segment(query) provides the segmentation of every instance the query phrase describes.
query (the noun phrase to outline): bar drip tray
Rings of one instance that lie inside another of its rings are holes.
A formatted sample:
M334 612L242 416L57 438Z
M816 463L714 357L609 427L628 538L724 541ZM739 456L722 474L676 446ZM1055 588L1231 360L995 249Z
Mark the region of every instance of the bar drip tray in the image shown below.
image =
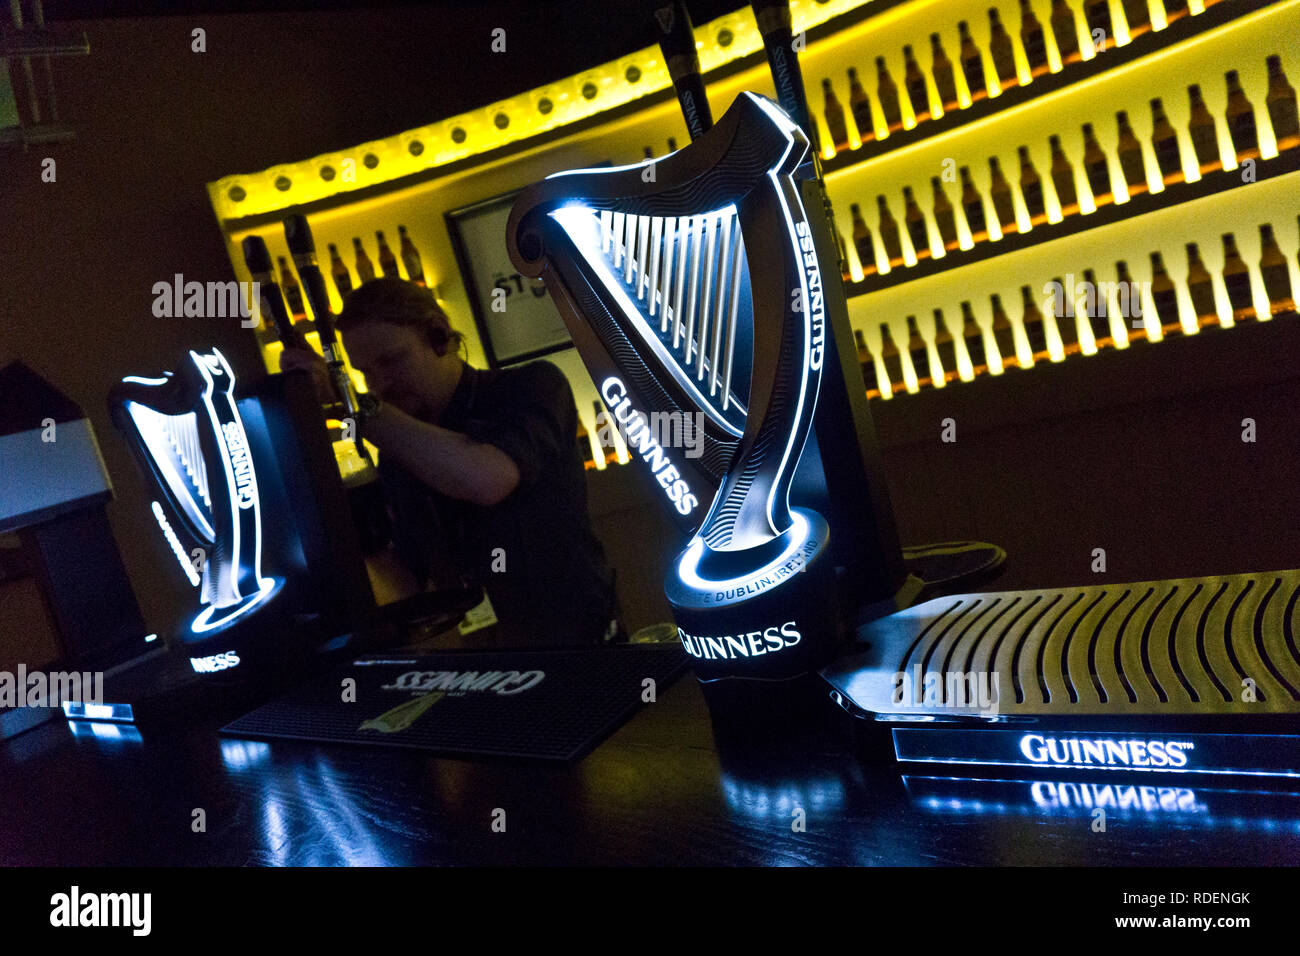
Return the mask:
M990 709L969 701L971 687L996 687L997 715L1057 715L1300 714L1300 651L1297 646L1300 570L1087 587L963 594L940 598L874 621L858 630L864 649L829 666L822 676L857 708L875 716L937 714L955 717L988 717ZM920 676L912 695L899 693Z
M855 716L893 725L895 753L900 760L1057 766L1296 775L1300 767L1300 570L1051 589L962 594L935 599L869 623L858 629L859 649L821 671L835 701ZM1182 732L1176 742L1166 734Z

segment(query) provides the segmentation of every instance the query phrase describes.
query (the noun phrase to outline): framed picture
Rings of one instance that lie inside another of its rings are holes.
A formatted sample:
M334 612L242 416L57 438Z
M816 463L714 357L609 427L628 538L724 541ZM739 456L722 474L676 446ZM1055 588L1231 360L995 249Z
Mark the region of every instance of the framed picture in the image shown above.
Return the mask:
M541 280L533 280L519 274L509 259L506 243L507 220L518 192L486 200L447 212L445 216L457 263L467 289L476 324L489 364L494 368L523 362L571 347L572 342L562 319ZM504 311L493 310L494 301L505 303ZM494 292L499 289L504 293L504 300Z

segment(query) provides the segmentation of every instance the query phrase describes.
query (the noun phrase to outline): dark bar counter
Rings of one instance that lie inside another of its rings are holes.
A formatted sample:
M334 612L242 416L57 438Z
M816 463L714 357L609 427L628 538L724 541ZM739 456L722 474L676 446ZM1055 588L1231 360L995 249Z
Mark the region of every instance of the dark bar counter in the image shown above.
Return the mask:
M872 757L846 725L849 719L828 703L824 722L799 738L752 751L716 740L701 686L688 672L584 759L570 765L433 758L408 751L242 740L218 736L216 729L238 713L210 713L171 733L147 732L138 740L127 727L74 733L60 719L0 745L0 861L7 865L707 865L847 865L1250 866L1300 864L1300 794L1297 787L1158 774L1124 777L1081 773L1032 781L1013 768L982 781L947 778L898 765L886 749ZM1091 803L1107 807L1107 830L1094 833ZM193 832L194 812L203 809L207 832ZM505 832L492 829L497 810L505 810Z

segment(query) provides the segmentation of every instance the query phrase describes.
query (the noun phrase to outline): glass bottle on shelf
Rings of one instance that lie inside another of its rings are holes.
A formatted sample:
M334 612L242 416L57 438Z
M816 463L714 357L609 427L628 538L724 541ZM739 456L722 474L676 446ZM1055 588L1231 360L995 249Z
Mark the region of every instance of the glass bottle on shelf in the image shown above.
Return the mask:
M1184 178L1179 144L1176 132L1168 120L1164 112L1162 102L1158 97L1150 101L1153 118L1152 144L1164 185L1180 181Z
M862 84L855 68L849 67L848 72L850 91L850 108L861 140L865 143L875 139L875 130L869 98Z
M1212 277L1201 258L1197 242L1188 242L1186 246L1188 269L1186 285L1197 321L1198 327L1203 328L1218 324L1219 320Z
M1143 317L1143 306L1140 286L1133 280L1125 260L1116 261L1117 285L1117 298L1126 331L1126 338L1130 344L1146 338L1145 323Z
M1020 166L1020 188L1030 219L1031 226L1036 226L1047 221L1047 217L1041 178L1032 164L1027 146L1019 146L1018 151Z
M875 377L873 361L862 331L854 329L857 359L864 383L868 390L872 389Z
M901 265L904 261L902 252L899 228L890 211L885 196L879 194L877 198L879 219L878 231L891 269Z
M905 378L903 372L900 351L891 336L889 322L881 322L881 359L888 379L894 392L904 387Z
M988 236L986 217L982 198L974 186L970 174L969 167L964 166L959 168L962 188L961 203L971 236L972 242L976 243L986 240Z
M969 301L962 301L961 308L963 321L962 336L974 375L978 375L981 369L988 366L982 330L976 321Z
M932 176L931 181L934 200L933 213L940 238L945 250L951 252L960 246L956 226L954 208L946 195L939 176Z
M410 281L422 286L426 285L421 257L413 243L404 225L399 225L399 251L403 265Z
M1223 277L1233 315L1234 322L1238 323L1255 317L1249 270L1239 254L1233 233L1227 233L1222 236L1224 251Z
M886 62L883 56L877 56L875 61L877 70L877 97L888 132L892 134L902 128L902 118L898 90L888 70Z
M1052 316L1065 356L1078 349L1078 336L1076 324L1075 306L1070 289L1058 275L1051 280L1058 290L1054 298Z
M1079 206L1073 168L1061 148L1059 136L1054 134L1048 138L1052 158L1051 175L1063 218L1079 212Z
M956 377L957 369L957 363L954 339L943 316L942 310L935 308L933 314L935 335L934 342L944 380L949 381Z
M1271 225L1263 223L1260 227L1261 250L1260 271L1271 315L1295 311L1295 304L1292 292L1288 264L1277 243Z
M1082 126L1084 149L1083 163L1085 173L1096 207L1114 201L1107 157L1097 141L1091 123L1086 123Z
M853 229L852 238L864 276L875 274L878 270L874 249L874 244L871 232L862 216L859 204L853 203L850 208Z
M1012 41L1000 19L999 11L995 6L987 10L990 22L990 43L989 50L998 79L999 87L1003 90L1018 84L1018 78Z
M1259 157L1258 133L1253 106L1246 97L1239 83L1237 70L1230 70L1225 73L1228 93L1226 120L1238 163L1243 162L1247 159Z
M1002 233L1018 232L1018 228L1011 189L1001 170L997 157L990 157L990 196Z
M1267 109L1279 152L1300 146L1300 116L1298 116L1296 92L1288 82L1278 55L1270 55L1266 61L1268 70L1269 84L1266 100Z
M959 105L956 88L953 66L942 46L940 36L937 32L930 34L932 57L932 75L940 102L945 113L956 109Z
M1030 359L1030 367L1039 360L1048 357L1048 347L1043 315L1034 300L1030 286L1024 284L1021 288L1022 302L1022 315L1021 324L1029 345Z
M836 152L849 148L849 141L844 112L835 95L830 78L826 78L822 80L824 106L824 116L832 143Z
M1085 0L1084 7L1084 17L1090 39L1095 42L1098 38L1098 31L1101 31L1101 42L1097 45L1098 53L1115 45L1115 33L1110 11L1109 0Z
M286 257L277 257L280 271L280 284L290 313L294 322L302 321L307 318L304 300L298 281L292 269L289 265Z
M1122 6L1131 40L1153 29L1147 0L1123 0Z
M930 104L925 77L914 56L912 45L905 45L903 49L905 61L905 72L904 81L910 104L915 118L918 123L922 122L930 118Z
M847 252L847 248L843 234L839 226L838 221L834 221L834 231L842 280L847 283L852 281L851 271Z
M1190 110L1190 120L1188 129L1201 175L1223 168L1222 163L1215 120L1204 102L1199 84L1193 84L1188 87Z
M339 253L336 244L330 242L328 246L331 274L340 298L345 297L352 289L351 274Z
M1179 315L1176 287L1165 269L1160 252L1151 252L1150 257L1152 269L1152 279L1151 290L1157 318L1165 338L1183 331Z
M923 213L916 201L910 186L904 186L903 190L905 205L905 216L904 221L917 261L930 257L931 253L927 228Z
M360 284L373 280L376 276L374 266L365 251L360 238L354 237L352 241L355 260L355 267Z
M1021 40L1030 70L1031 79L1044 75L1050 70L1043 27L1036 17L1029 0L1020 0L1021 19L1022 23L1020 32Z
M1107 297L1097 281L1095 273L1092 269L1085 269L1083 273L1086 295L1086 314L1095 345L1098 351L1104 348L1113 346L1113 342L1109 318Z
M1074 13L1065 0L1052 0L1050 21L1060 60L1062 67L1082 60Z
M1148 188L1145 166L1141 145L1130 125L1126 111L1119 111L1117 115L1118 135L1117 154L1130 197L1147 192Z
M376 238L378 249L378 259L381 275L385 277L400 277L396 257L387 244L382 231L376 231Z
M977 102L987 96L987 92L982 54L970 35L967 21L960 21L958 25L960 40L960 56L962 68L972 103Z
M915 315L909 315L906 320L909 337L907 347L918 386L923 387L931 382L928 351L925 341L920 332Z
M1014 329L1004 309L999 294L991 294L992 322L991 329L996 346L999 351L1004 368L1018 367L1019 362L1015 345Z

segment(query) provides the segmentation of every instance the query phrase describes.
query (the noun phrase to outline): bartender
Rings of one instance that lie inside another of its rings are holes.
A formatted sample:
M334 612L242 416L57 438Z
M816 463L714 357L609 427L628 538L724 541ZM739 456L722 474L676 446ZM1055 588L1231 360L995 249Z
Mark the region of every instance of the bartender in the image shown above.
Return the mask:
M463 360L464 337L452 325L429 289L390 276L367 282L348 295L337 323L350 363L365 376L369 391L360 424L363 435L379 449L379 471L394 514L394 543L404 564L425 584L438 558L450 555L466 578L484 586L499 623L497 639L502 645L594 645L627 639L617 611L613 575L589 521L583 460L577 444L577 412L566 377L552 364L543 360L505 370L479 370ZM326 364L315 352L287 348L281 358L282 370L307 370L322 395L331 394Z

